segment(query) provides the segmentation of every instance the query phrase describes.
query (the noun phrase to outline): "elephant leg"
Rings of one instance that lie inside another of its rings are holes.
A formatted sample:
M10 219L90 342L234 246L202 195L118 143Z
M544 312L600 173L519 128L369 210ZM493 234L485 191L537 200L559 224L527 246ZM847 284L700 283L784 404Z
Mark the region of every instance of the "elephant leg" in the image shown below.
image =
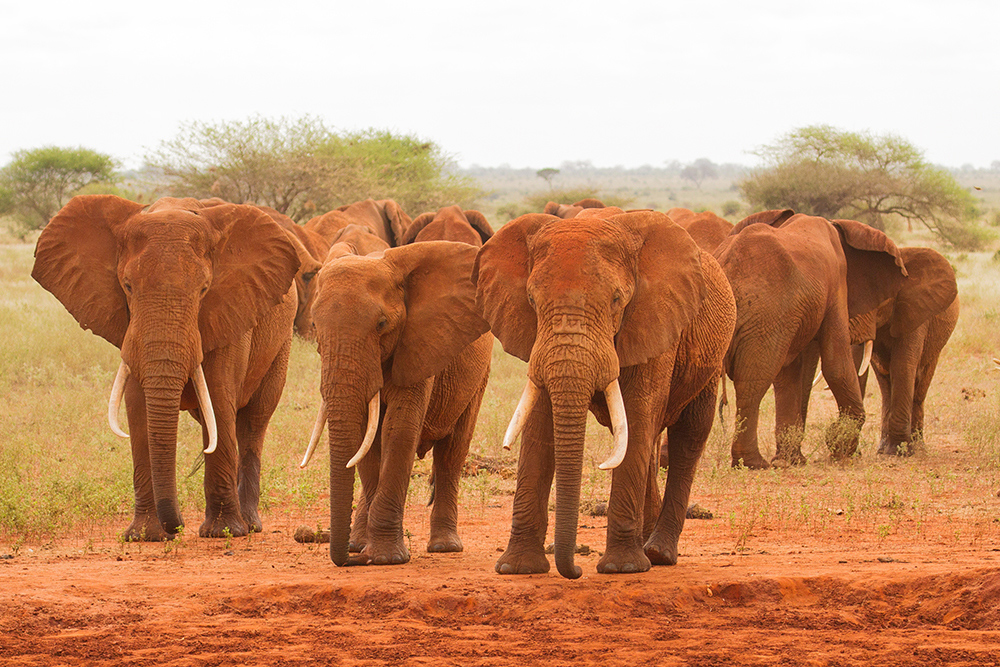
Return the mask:
M649 424L649 420L635 410L628 411L629 404L626 408L629 416L628 447L623 461L612 473L611 493L608 505L608 521L605 553L598 563L597 570L601 573L626 573L647 571L651 564L643 549L643 508L649 494L648 479L652 467L654 431ZM669 470L676 465L671 448ZM673 438L668 430L667 438L668 442Z
M759 420L760 404L772 382L765 380L734 380L736 399L736 425L731 454L733 468L741 465L753 469L765 469L771 466L760 454L757 435Z
M246 536L250 529L241 512L238 491L238 441L236 431L236 414L219 403L214 404L218 429L218 443L215 453L205 454L204 490L206 501L205 520L199 529L199 536L216 538ZM207 446L208 438L207 431L203 427L203 446Z
M373 444L367 455L359 461L356 467L361 484L361 489L351 528L348 551L352 553L362 552L368 543L368 524L369 508L378 487L381 462L381 435L382 431L380 422ZM384 405L380 413L380 417L384 417Z
M431 515L431 533L427 548L428 552L459 552L463 550L463 545L457 531L458 511L458 497L460 477L469 449L486 384L484 382L456 423L451 433L435 443L433 451L433 463L435 486L433 505Z
M149 457L147 423L144 394L138 382L134 377L130 377L125 386L125 398L133 464L133 481L135 501L134 518L122 536L128 541L149 541L160 542L170 537L158 519L155 506Z
M236 412L236 432L239 455L237 484L241 515L250 531L261 532L263 528L259 513L261 457L268 424L277 406L284 387L291 344L290 338L282 347L263 378L260 385L246 406Z
M888 439L887 430L889 422L892 400L892 384L891 379L888 373L881 372L873 365L872 370L874 370L876 379L879 386L881 401L880 442ZM889 361L887 358L882 368L886 370L889 366Z
M666 431L659 435L654 443L653 455L650 459L650 466L647 475L646 491L643 509L643 530L642 537L644 543L654 530L662 498L659 491L657 476L664 457L669 458L669 453L665 451L668 446Z
M685 407L675 424L669 427L667 435L671 464L668 470L662 504L654 530L643 546L646 555L653 565L673 565L677 563L679 538L685 521L690 492L698 462L703 451L710 433L715 413L715 404L718 381L713 380Z
M392 387L393 398L389 397L390 390L386 391L386 412L382 425L382 447L378 485L369 505L368 516L368 543L362 553L375 565L401 564L409 561L410 554L404 540L403 519L406 497L413 465L433 382L429 380L407 388Z
M928 324L924 323L914 331L907 332L895 341L889 363L889 377L892 388L892 392L889 411L882 429L883 433L877 453L885 455L911 455L913 451L910 445L912 440L911 425L917 368L922 355L924 340Z
M833 459L845 459L855 454L858 446L858 436L865 419L864 407L860 392L860 386L852 355L846 315L842 317L828 316L821 327L819 335L823 374L838 405L839 419L827 429L826 438L827 446Z
M771 464L782 462L786 465L804 465L806 460L801 451L801 443L804 437L804 428L809 396L819 354L819 346L809 345L806 350L779 372L774 382L775 408L775 440L776 452Z
M511 532L507 548L494 567L499 574L535 574L548 572L551 566L545 555L545 541L548 519L548 503L555 469L553 425L550 400L547 391L542 391L522 433L515 494L513 504Z

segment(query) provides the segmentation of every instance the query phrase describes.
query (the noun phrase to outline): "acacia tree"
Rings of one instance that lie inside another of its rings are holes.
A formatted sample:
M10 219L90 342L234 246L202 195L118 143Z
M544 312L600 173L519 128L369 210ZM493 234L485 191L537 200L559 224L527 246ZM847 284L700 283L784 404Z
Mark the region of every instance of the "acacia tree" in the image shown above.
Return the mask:
M422 212L427 207L455 203L470 204L480 192L468 182L451 173L449 161L434 144L376 129L340 135L326 127L320 119L307 116L297 119L255 117L246 120L213 124L194 121L183 125L179 134L146 158L147 165L167 179L169 192L178 196L217 197L236 203L251 202L270 206L297 221L367 197L395 199L407 211Z
M702 182L707 179L713 179L718 177L718 170L716 165L706 158L699 158L689 165L683 168L680 173L681 178L692 181L699 190Z
M96 192L95 186L104 185L110 188L117 179L116 171L117 163L112 157L86 148L66 148L47 146L42 148L20 150L13 153L13 160L0 170L0 213L10 214L25 232L42 228L68 201L83 188Z
M743 196L753 208L791 208L799 212L825 217L857 219L884 230L886 221L893 218L905 220L909 229L917 221L954 246L975 250L985 241L985 233L972 222L978 215L975 198L945 171L928 164L918 149L898 136L847 132L823 125L794 130L773 144L763 146L754 153L764 159L766 165L753 171L738 184Z

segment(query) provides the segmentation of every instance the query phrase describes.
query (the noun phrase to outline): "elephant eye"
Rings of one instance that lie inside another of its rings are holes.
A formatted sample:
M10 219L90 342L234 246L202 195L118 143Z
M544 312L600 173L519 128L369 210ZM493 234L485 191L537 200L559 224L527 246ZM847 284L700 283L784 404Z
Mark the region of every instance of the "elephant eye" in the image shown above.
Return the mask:
M529 292L527 295L527 299L531 307L534 308L535 306L535 301L533 297Z
M383 332L387 326L388 322L387 318L383 316L379 318L376 327L377 332Z
M132 284L128 282L124 282L123 287L124 291L129 295L131 295L133 290L132 289Z

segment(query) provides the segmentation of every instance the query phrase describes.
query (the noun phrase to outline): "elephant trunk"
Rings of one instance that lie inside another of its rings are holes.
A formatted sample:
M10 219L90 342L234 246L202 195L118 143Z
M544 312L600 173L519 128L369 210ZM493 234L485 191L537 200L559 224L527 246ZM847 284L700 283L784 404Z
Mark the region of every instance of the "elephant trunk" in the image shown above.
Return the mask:
M181 394L187 381L186 376L168 375L149 375L144 377L142 384L146 400L147 428L153 495L158 519L165 530L172 534L183 525L176 494L176 445Z
M135 313L122 346L122 359L139 381L145 398L149 459L154 503L159 522L167 533L175 533L183 524L177 499L176 480L176 455L178 424L182 393L192 374L202 361L200 336L195 327L193 332L171 320L161 317Z
M377 427L378 417L375 412L375 424L369 429L372 400L377 403L381 382L381 366L376 358L358 351L358 346L342 346L355 351L353 355L324 355L321 376L321 393L326 409L330 455L330 558L338 567L347 564L348 558L354 489L355 470L352 461L367 438L368 431ZM374 430L370 435L374 438Z
M574 564L578 523L581 481L587 413L592 394L591 389L575 378L560 378L547 383L552 401L556 484L555 539L555 560L557 568L562 576L572 579L580 578L582 570Z

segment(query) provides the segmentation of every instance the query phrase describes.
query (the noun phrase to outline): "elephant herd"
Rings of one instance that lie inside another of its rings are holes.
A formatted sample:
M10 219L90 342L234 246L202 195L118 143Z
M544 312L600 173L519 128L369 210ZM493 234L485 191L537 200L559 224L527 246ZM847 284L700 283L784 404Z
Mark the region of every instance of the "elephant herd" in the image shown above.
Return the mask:
M135 511L127 540L168 540L182 525L175 480L178 414L185 409L201 424L205 456L203 537L239 536L262 529L258 508L263 439L284 387L293 332L315 340L321 360L320 406L302 465L306 465L325 430L330 442L330 556L337 565L406 563L410 557L403 531L403 509L414 458L432 451L434 492L428 552L462 551L457 525L459 480L489 376L493 338L528 365L524 389L503 443L522 438L509 542L495 569L503 574L548 572L545 542L550 492L555 480L555 564L565 578L582 575L574 561L587 414L613 431L613 451L601 467L613 470L605 552L596 569L605 573L646 571L654 564L674 564L695 470L713 423L720 378L726 373L735 385L737 426L732 446L732 464L754 468L803 464L800 442L818 362L844 419L826 435L833 459L855 454L869 364L878 379L883 404L880 454L908 454L922 435L923 403L940 352L958 321L955 275L946 259L929 248L899 248L884 234L861 223L774 211L757 213L734 225L708 212L624 210L587 200L519 217L495 232L482 214L452 206L411 218L392 200L356 202L299 224L268 207L209 200L162 198L149 207L109 195L76 196L51 220L38 239L32 276L57 297L80 324L121 349L121 363L109 400L109 423L120 436L119 410L124 397L134 470ZM760 401L770 386L775 389L777 455L768 463L758 451L757 428ZM363 486L352 522L355 468ZM661 465L668 471L662 496L655 475Z

